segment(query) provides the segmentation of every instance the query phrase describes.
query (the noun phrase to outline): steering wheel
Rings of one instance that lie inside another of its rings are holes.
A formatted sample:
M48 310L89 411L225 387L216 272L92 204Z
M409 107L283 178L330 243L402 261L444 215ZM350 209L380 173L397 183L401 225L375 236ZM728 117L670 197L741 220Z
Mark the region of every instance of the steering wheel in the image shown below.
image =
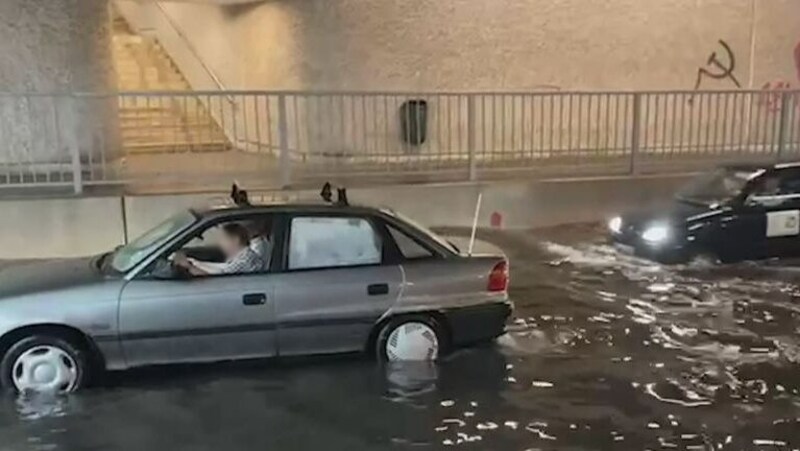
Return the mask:
M185 268L175 265L169 258L161 258L155 261L152 271L150 273L154 278L161 279L186 279L191 277L190 273Z
M184 267L178 266L170 262L173 276L172 278L177 279L188 279L192 278L192 274Z

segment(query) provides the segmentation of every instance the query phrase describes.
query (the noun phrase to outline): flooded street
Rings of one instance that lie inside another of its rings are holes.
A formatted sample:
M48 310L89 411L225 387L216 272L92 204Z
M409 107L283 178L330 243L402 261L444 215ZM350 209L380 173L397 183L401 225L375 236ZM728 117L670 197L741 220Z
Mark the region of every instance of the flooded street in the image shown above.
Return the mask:
M512 266L512 296L517 308L508 333L493 346L459 351L438 364L381 365L358 357L149 369L111 375L106 385L67 397L4 397L0 402L0 450L207 450L322 449L326 450L395 449L565 450L618 449L771 450L800 449L800 267L746 264L723 267L705 263L669 268L618 254L603 242L601 231L589 225L526 233L485 232L481 237L506 251Z

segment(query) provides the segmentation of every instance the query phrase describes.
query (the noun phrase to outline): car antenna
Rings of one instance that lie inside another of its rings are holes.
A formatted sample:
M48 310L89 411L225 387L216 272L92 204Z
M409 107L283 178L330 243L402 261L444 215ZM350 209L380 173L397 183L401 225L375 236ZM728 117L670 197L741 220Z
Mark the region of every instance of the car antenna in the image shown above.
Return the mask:
M234 181L233 185L232 185L230 197L234 204L240 207L247 207L251 206L248 193L246 190L241 189L238 182Z
M482 201L482 192L479 192L477 199L473 221L471 236L468 249L468 256L472 256L475 241L478 222Z

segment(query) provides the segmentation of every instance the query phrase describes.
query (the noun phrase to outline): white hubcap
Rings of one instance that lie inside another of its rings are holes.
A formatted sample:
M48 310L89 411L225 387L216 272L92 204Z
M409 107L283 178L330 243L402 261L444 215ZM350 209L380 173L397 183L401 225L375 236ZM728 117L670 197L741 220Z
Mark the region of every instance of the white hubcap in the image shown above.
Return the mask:
M439 344L435 331L426 324L418 322L408 322L394 329L389 336L386 345L386 353L389 361L424 361L435 360L438 356Z
M54 346L44 345L33 347L18 357L13 366L12 379L18 391L33 391L68 392L73 390L77 381L78 369L75 360L63 350Z

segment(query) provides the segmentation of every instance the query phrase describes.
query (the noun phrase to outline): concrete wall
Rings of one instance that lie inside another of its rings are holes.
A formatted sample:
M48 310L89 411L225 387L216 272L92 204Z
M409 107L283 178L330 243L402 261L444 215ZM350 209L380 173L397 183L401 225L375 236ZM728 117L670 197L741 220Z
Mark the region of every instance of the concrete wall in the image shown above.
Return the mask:
M714 51L722 65L729 65L729 56L718 40L726 41L736 62L732 74L742 87L758 87L781 80L796 83L799 77L794 52L800 38L800 3L795 0L621 0L596 1L576 0L521 0L489 1L461 0L302 0L276 0L255 4L227 6L161 2L162 6L228 88L400 90L508 90L569 89L595 90L644 89L694 89L699 68L720 71L706 64ZM732 79L703 78L701 88L736 88Z
M0 231L0 259L16 259L50 257L66 257L99 253L111 249L124 241L124 229L120 198L81 198L75 199L22 200L0 202Z
M531 182L509 182L480 184L411 185L350 190L349 196L352 203L390 207L429 226L471 226L478 193L484 193L479 226L509 229L524 229L568 223L601 220L621 210L668 199L679 184L685 182L685 175L675 177L572 179ZM126 237L133 238L175 213L189 207L219 204L226 201L225 193L127 197L92 198L31 201L0 201L3 214L0 219L0 259L58 257L99 253L125 241ZM250 193L257 202L305 200L318 199L316 191Z
M107 92L116 90L115 75L110 52L111 33L108 0L1 0L0 5L0 93L38 93ZM0 162L24 163L43 163L43 172L49 169L45 164L70 162L71 157L79 152L86 156L98 142L108 143L112 149L117 136L116 121L116 103L105 100L97 100L1 95L0 103Z

